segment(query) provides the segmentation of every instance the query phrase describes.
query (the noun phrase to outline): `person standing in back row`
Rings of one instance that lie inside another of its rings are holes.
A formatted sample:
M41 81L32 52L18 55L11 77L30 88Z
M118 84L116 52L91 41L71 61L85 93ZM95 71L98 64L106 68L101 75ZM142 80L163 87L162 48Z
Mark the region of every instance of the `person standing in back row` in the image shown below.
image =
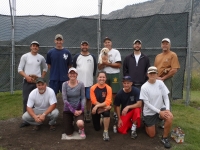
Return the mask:
M123 64L123 75L126 76L131 76L131 77L133 81L133 86L134 86L140 89L143 84L148 80L147 73L147 69L148 69L150 65L150 61L148 57L141 52L142 43L141 40L137 39L135 41L134 39L133 46L134 52L131 54L125 57Z
M110 38L108 37L107 36L104 40L104 47L108 48L109 50L108 55L110 64L108 61L103 61L101 65L98 61L98 69L101 70L105 71L107 75L107 79L106 83L110 86L111 86L112 90L112 99L114 100L115 97L117 92L120 90L120 82L119 80L120 76L121 58L120 52L117 50L112 48L112 42ZM117 117L116 110L113 111L115 111L113 116L115 120L119 119Z
M96 74L97 64L95 56L88 51L89 49L89 43L86 41L82 41L81 44L80 49L81 47L81 53L75 55L73 59L73 67L76 68L77 72L78 72L78 76L77 78L78 80L83 82L85 87L85 95L87 100L86 101L86 113L85 120L86 122L90 122L91 101L90 98L90 88L93 84L93 78Z
M68 50L63 47L63 41L64 43L63 37L61 34L57 34L54 41L56 45L55 48L52 49L48 51L47 56L47 63L48 67L50 70L50 78L49 87L51 87L54 91L56 95L60 92L58 91L62 92L62 86L63 82L67 81L68 79L68 71L72 64L72 58L71 54Z
M171 42L169 38L164 38L161 43L162 53L158 54L155 59L154 66L157 67L158 71L158 78L156 79L162 80L165 84L170 92L169 95L169 100L172 101L172 97L173 77L177 72L180 67L179 61L177 56L176 53L170 50L171 46Z
M42 55L38 54L39 47L39 43L36 41L32 41L30 47L31 51L23 55L22 54L18 68L18 73L22 76L24 77L23 82L23 87L22 91L23 97L23 112L24 114L27 110L27 103L29 95L30 94L32 90L36 88L36 80L34 80L38 77L40 77L44 78L48 69L47 67L45 58ZM31 125L30 124L24 121L23 121L20 126L20 128L27 126ZM41 72L41 65L42 67L42 74Z

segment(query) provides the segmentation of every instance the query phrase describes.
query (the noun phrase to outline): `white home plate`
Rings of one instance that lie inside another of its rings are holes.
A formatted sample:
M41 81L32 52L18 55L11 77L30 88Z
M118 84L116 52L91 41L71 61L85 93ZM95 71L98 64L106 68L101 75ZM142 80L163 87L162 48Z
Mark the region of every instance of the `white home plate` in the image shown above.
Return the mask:
M68 136L64 133L65 134L62 134L61 140L81 140L86 139L81 137L80 137L79 133L75 131L74 132L72 136Z

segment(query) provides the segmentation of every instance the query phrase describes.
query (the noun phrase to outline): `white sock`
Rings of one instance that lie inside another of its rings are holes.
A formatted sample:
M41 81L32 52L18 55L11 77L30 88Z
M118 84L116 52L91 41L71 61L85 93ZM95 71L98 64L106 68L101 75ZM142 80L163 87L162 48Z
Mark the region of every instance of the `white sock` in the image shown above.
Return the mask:
M132 126L131 130L134 131L136 130L136 125L134 124L132 124Z

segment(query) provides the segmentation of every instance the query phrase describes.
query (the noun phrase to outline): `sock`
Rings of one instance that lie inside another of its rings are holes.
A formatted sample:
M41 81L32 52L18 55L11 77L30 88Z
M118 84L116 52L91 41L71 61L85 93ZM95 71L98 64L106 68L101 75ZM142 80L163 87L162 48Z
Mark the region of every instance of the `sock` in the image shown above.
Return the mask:
M104 132L108 132L108 130L104 130Z
M136 125L134 124L132 124L132 126L131 130L134 131L136 130Z

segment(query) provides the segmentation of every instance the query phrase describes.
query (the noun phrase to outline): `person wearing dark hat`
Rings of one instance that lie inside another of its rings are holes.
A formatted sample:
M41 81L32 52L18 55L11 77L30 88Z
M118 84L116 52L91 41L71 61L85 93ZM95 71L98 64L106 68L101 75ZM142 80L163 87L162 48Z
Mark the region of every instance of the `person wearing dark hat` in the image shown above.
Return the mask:
M113 101L114 99L116 94L120 89L120 75L121 61L121 56L120 52L116 49L112 48L112 42L110 38L108 37L107 37L103 40L104 42L104 47L109 49L108 55L109 59L109 61L103 61L101 64L99 60L98 61L98 69L101 70L105 71L107 74L107 78L106 83L110 86L111 86L113 94ZM115 120L117 120L117 116L115 112L113 116Z
M27 104L27 111L23 114L22 119L32 125L34 125L33 130L37 131L43 123L47 116L50 120L49 121L50 128L48 128L52 131L53 131L57 128L55 126L57 118L59 114L59 112L57 108L56 109L57 100L54 92L51 88L47 87L45 79L41 77L38 77L36 81L36 84L37 88L30 92Z
M23 55L22 54L18 68L18 72L23 78L23 86L22 90L23 100L23 113L25 113L26 112L28 97L31 91L36 88L35 79L38 77L45 77L47 70L48 70L45 58L42 55L38 54L39 48L39 43L36 41L32 41L30 45L30 49L31 51ZM23 121L20 125L20 128L30 125L28 123L24 122ZM41 69L42 67L42 71Z
M83 82L85 87L86 105L86 109L85 120L86 122L90 122L90 118L91 114L90 112L91 108L90 93L90 88L93 84L94 80L94 76L96 75L97 66L97 62L95 56L89 52L89 43L86 41L82 41L80 46L81 50L81 52L75 55L73 59L73 67L75 67L77 69L78 75L77 79Z
M135 139L137 137L136 128L139 128L141 124L141 119L140 114L141 116L141 110L142 102L139 98L140 93L139 89L133 86L132 87L133 82L131 77L129 76L124 76L122 80L123 88L120 90L118 92L116 96L114 102L115 107L116 105L116 111L119 119L118 120L118 125L117 123L118 128L118 132L122 134L127 134L127 132L130 128L131 130L131 138ZM120 108L121 105L121 110Z
M141 52L142 44L141 40L137 39L133 41L133 49L134 49L133 53L132 53L125 57L124 61L123 62L123 75L125 76L130 75L133 80L133 86L134 86L140 89L143 84L148 80L147 74L147 70L150 65L150 61L148 57L144 54Z
M162 53L158 54L155 59L154 65L158 68L158 79L163 81L167 87L169 91L170 91L169 96L170 101L172 101L172 96L173 90L172 92L173 82L173 77L177 72L180 67L179 61L177 56L176 53L170 50L171 46L171 42L169 38L164 38L161 42Z
M156 135L156 124L162 120L164 120L164 131L162 136L161 141L164 145L165 148L170 148L171 146L169 141L167 137L170 132L171 126L172 126L173 116L171 112L170 111L170 102L168 96L169 91L167 87L165 85L163 81L157 79L158 71L158 70L155 66L151 66L150 68L149 66L147 73L148 77L148 81L142 85L140 93L140 99L143 100L144 104L143 113L143 120L144 122L147 135L152 138Z
M63 45L64 42L63 37L61 34L57 34L54 41L56 46L52 49L48 51L46 60L48 67L50 71L50 78L49 85L54 91L57 96L57 93L62 92L62 83L68 80L69 79L67 75L68 73L68 69L71 67L72 63L72 57L70 51L64 48Z

